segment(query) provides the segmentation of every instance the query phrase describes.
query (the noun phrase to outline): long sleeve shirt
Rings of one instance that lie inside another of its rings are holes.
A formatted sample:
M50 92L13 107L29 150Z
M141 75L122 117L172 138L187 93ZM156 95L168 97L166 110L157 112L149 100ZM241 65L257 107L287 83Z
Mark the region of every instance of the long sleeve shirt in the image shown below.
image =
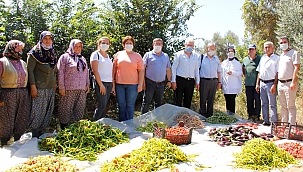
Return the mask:
M242 88L242 67L240 62L234 59L231 61L228 60L230 59L227 59L222 62L222 71L221 75L222 79L221 78L222 85L222 89L224 94L238 94L241 92ZM231 75L227 74L230 70L231 71Z

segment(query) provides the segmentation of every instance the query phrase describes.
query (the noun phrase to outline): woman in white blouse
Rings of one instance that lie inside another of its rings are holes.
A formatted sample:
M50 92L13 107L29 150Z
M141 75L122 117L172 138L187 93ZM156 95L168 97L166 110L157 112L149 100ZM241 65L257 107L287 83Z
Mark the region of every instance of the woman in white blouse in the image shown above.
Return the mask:
M229 47L228 46L227 53L228 58L222 62L222 75L221 73L222 78L221 80L222 84L222 88L226 102L226 107L227 111L234 113L235 113L235 101L237 94L241 93L242 87L242 78L241 80L242 72L242 68L241 64L237 58L235 56L235 50L233 46Z

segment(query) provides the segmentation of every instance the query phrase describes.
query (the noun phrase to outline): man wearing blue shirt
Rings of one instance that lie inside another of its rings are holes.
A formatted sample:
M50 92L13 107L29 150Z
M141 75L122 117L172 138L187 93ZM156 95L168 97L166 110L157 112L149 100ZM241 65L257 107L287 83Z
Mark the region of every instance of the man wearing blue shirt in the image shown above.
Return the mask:
M199 71L200 59L199 54L193 52L194 46L194 41L193 37L188 37L185 41L185 49L175 53L174 55L174 59L172 67L172 87L174 91L175 95L175 104L178 106L182 106L190 109L194 88L196 87L197 91L199 88Z
M208 43L207 48L208 48L207 53L206 53L201 61L200 74L200 107L201 115L206 116L204 117L209 117L213 115L213 107L216 91L216 90L221 88L222 87L221 82L221 76L220 74L221 70L221 66L220 61L218 57L213 54L215 54L216 46L214 43Z
M154 38L152 46L153 46L153 50L149 52L146 53L143 58L144 63L146 71L145 78L145 88L141 110L142 115L148 111L153 98L154 98L155 106L156 108L162 105L162 100L164 92L164 88L165 76L166 76L168 81L167 83L167 87L170 88L171 86L171 64L169 58L169 57L166 53L162 52L163 45L163 41L159 38Z

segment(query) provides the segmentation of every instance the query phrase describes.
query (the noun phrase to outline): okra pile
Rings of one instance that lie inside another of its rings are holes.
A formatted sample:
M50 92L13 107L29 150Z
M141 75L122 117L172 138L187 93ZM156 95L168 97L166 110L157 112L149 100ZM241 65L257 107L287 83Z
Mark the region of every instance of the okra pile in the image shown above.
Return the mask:
M129 138L127 134L121 131L117 128L112 128L111 126L107 126L86 120L80 120L66 128L58 133L58 135L52 138L44 138L39 144L40 150L46 150L55 153L55 155L61 155L69 157L76 159L81 160L95 161L97 158L97 154L105 151L112 147L125 142L129 142Z
M172 168L174 163L175 164L182 162L186 162L190 161L189 159L176 145L172 144L166 139L161 139L153 138L144 142L141 148L134 150L130 153L124 155L120 157L117 157L110 161L102 164L101 168L101 172L107 172L111 171L118 172L126 172L130 171L134 172L138 172L157 171L161 169L168 168Z
M291 164L297 164L298 162L294 157L284 150L279 148L272 142L259 138L255 138L245 143L240 153L235 153L234 155L236 158L236 165L234 165L238 168L244 168L246 169L266 171L277 168L284 168Z
M165 123L157 121L152 121L154 122L148 122L147 125L136 128L137 131L146 132L150 132L151 134L154 130L153 125L155 122L158 126L158 128L167 128L167 125Z
M225 113L221 112L217 112L215 113L210 117L206 119L206 122L214 124L224 124L228 125L236 122L237 120L236 118L229 115Z
M31 158L27 161L12 168L6 171L7 172L53 172L75 172L80 170L76 168L76 166L71 164L66 161L64 161L57 157L49 156L37 156L39 157Z

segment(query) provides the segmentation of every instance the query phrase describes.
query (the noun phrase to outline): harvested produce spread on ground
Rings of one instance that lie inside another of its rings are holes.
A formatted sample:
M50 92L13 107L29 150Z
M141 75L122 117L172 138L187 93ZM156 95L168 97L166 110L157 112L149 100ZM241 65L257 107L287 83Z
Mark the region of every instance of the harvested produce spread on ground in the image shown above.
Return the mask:
M157 121L152 121L154 122L148 122L147 125L136 128L137 131L146 132L150 132L150 133L154 132L154 129L153 124L155 123L157 124L159 128L166 128L167 126L165 123Z
M235 127L229 126L230 127L222 128L213 128L207 133L213 141L215 141L221 146L227 146L231 145L240 146L244 144L244 142L245 142L254 138L259 138L259 137L265 140L269 140L274 137L274 136L270 134L262 133L259 135L253 132L251 128L247 128L243 126L239 126Z
M141 148L134 150L130 153L114 159L109 162L104 163L101 167L101 172L107 172L111 171L118 172L128 172L126 171L138 172L155 171L166 168L172 168L174 163L175 164L182 162L186 162L190 161L189 159L176 145L172 144L166 139L161 139L153 138L144 142Z
M299 143L293 142L285 142L287 143L279 144L278 147L283 149L288 152L293 156L296 158L303 159L303 145Z
M234 155L236 158L236 165L234 165L238 168L250 169L255 170L262 170L266 171L277 168L284 168L291 164L297 164L298 162L294 157L284 150L277 147L273 142L264 140L264 139L259 138L255 138L245 143L240 153L235 153Z
M195 115L184 114L180 115L175 118L175 122L180 123L178 122L183 121L186 127L189 128L195 128L200 129L204 128L204 124L202 120L197 116Z
M53 138L44 138L39 144L40 149L49 151L54 153L57 155L62 155L80 160L96 161L97 157L97 154L105 151L112 147L125 142L129 142L129 138L127 134L123 132L121 132L118 128L114 128L86 120L81 120L69 126L69 127L59 132L58 135Z
M221 112L217 112L215 113L210 117L206 119L206 122L214 124L225 124L227 125L237 122L237 119L236 118L229 115L225 113Z
M75 165L69 164L68 161L64 161L57 157L47 156L37 156L39 157L32 158L27 161L12 168L6 171L7 172L72 172L79 171L79 169L77 169Z

